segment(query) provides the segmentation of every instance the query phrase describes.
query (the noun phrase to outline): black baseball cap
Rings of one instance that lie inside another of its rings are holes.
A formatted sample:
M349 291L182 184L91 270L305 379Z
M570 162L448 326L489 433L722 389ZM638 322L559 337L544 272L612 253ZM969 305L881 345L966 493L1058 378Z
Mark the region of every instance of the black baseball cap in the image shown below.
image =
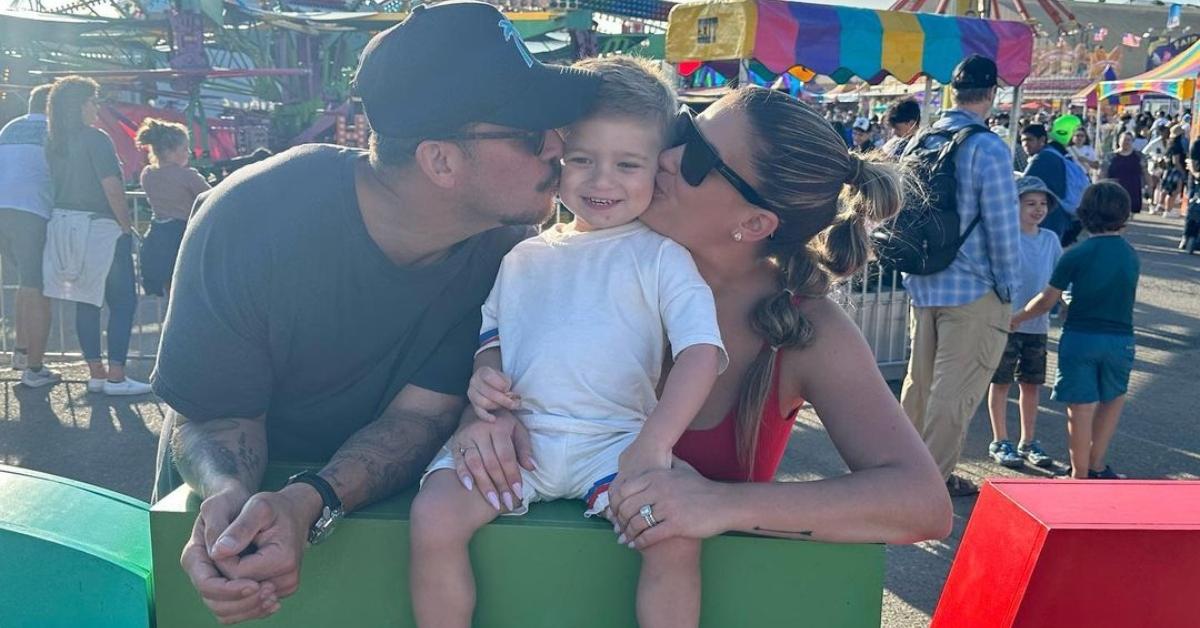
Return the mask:
M972 89L989 88L997 86L997 78L998 70L994 60L977 54L972 54L957 65L952 76L952 87L959 89Z
M543 64L533 57L510 21L492 5L473 1L457 1L428 6L419 4L404 21L374 36L362 52L353 85L373 130L381 134L401 138L433 138L453 132L466 124L482 122L530 130L540 130L563 127L584 115L591 106L601 79L597 73L561 66Z

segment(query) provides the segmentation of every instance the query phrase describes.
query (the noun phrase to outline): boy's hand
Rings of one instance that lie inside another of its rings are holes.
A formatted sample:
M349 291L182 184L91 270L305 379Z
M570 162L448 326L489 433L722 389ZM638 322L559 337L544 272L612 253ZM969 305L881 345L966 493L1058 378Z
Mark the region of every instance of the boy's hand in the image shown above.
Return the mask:
M639 437L620 455L618 462L618 471L617 476L609 489L618 488L646 473L654 470L671 468L673 455L670 447L663 448L650 443Z
M510 379L501 372L491 367L483 366L474 372L470 381L467 395L479 418L489 422L495 422L496 418L491 412L500 409L514 411L520 408L520 396L511 391L512 383Z

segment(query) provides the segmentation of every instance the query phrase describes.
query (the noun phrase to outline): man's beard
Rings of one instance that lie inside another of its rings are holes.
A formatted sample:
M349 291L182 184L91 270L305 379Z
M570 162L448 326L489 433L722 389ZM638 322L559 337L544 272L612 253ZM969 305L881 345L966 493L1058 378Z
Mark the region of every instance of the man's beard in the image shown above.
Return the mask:
M543 223L554 213L555 203L553 196L545 208L533 208L526 212L516 215L508 216L501 218L500 223L507 226L538 225ZM545 193L555 189L558 185L561 173L561 167L559 163L551 162L551 172L546 179L539 183L535 189L539 193Z

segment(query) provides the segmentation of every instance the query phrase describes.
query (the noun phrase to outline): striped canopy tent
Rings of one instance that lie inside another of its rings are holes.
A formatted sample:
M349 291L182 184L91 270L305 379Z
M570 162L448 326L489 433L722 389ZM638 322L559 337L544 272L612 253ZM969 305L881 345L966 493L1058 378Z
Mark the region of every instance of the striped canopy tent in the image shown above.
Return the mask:
M1146 72L1124 80L1105 81L1098 83L1096 91L1099 97L1104 98L1118 94L1147 93L1161 94L1183 101L1191 101L1195 94L1195 85L1197 76L1200 72L1200 41L1166 62Z
M749 60L752 66L760 66L777 75L787 72L825 75L842 84L856 77L875 85L890 75L907 84L922 76L949 84L954 66L974 52L996 60L1001 81L1010 86L1020 85L1032 71L1033 32L1025 23L810 4L780 0L707 0L676 5L669 15L666 51L667 60L678 65L681 74L689 75L704 63L717 60Z

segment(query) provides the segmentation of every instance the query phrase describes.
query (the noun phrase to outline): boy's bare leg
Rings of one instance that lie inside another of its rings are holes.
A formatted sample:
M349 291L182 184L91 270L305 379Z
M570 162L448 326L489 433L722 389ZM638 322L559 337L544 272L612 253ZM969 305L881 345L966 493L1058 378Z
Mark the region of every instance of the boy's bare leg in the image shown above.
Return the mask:
M1105 467L1105 459L1108 447L1114 434L1125 400L1125 394L1110 401L1099 403L1096 408L1093 425L1092 444L1089 461L1091 470L1103 471Z
M686 627L693 628L699 625L701 587L700 564L700 541L695 539L673 538L643 549L637 601L637 615L640 628Z
M411 554L410 559L410 583L414 615L418 626L430 628L470 628L472 619L476 592L467 546L475 532L499 515L476 489L468 492L460 482L452 468L434 472L429 476L412 504L410 519Z
M1021 425L1021 432L1020 443L1028 443L1036 439L1036 424L1038 413L1040 397L1040 385L1031 383L1019 382L1019 406Z
M993 383L989 385L988 396L988 406L994 441L1007 439L1006 421L1007 417L1007 398L1011 384L997 384Z
M1091 457L1092 443L1093 421L1097 404L1092 402L1084 404L1069 404L1067 409L1070 458L1073 473L1072 477L1079 479L1086 479Z

